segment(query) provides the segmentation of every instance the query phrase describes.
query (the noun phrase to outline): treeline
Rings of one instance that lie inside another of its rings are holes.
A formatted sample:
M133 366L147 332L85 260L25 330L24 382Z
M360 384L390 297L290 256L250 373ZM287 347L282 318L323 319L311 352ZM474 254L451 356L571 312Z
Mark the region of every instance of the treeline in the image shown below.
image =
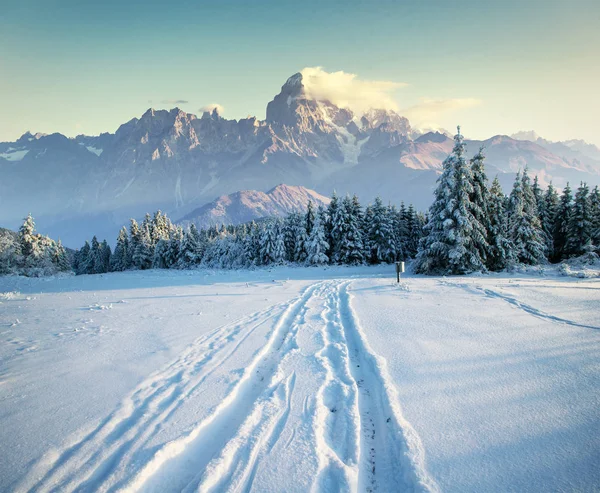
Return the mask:
M71 270L71 260L67 251L60 241L55 241L47 236L42 235L35 232L35 223L30 213L17 233L6 230L0 230L0 274L14 274L37 277L50 275L60 272L67 272Z
M600 244L600 193L597 185L591 193L586 183L581 183L574 196L568 183L560 197L551 183L544 192L538 184L537 175L532 183L526 170L518 172L510 196L505 196L496 177L490 188L485 174L483 148L468 162L465 157L466 147L459 127L453 150L443 164L443 171L437 182L434 201L429 211L429 218L416 260L416 272L428 274L462 274L487 270L498 271L510 268L516 264L536 265L558 261L587 253L593 254Z
M364 209L356 196L340 198L334 193L329 206L316 208L309 202L306 214L294 213L282 218L270 218L237 226L219 226L198 230L193 224L187 229L174 225L164 213L157 211L153 216L147 215L141 224L132 219L129 229L122 227L113 253L105 240L101 244L95 237L74 254L74 270L78 275L112 271L178 268L182 269L198 266L217 268L244 268L291 263L306 265L346 264L352 265L385 263L408 259L416 255L426 218L412 207L384 205L380 197Z
M505 197L497 178L489 185L485 170L485 159L482 148L470 161L466 159L466 147L459 128L452 153L444 161L432 204L427 214L418 213L413 207L385 205L380 198L363 208L357 196L340 198L334 193L329 206L315 208L310 202L306 213L294 213L282 218L276 217L236 226L222 226L198 230L193 224L186 229L172 223L161 210L139 223L132 219L129 228L122 227L113 252L106 241L99 242L95 236L71 257L60 243L35 233L33 219L29 215L17 234L0 235L0 273L43 275L73 269L76 274L94 274L112 271L204 267L217 268L245 268L291 263L302 265L344 264L349 265L388 263L415 257L415 272L440 275L505 270L519 264L538 265L587 254L597 258L596 251L600 245L600 192L597 185L592 191L582 182L574 195L568 183L561 195L551 184L543 191L536 176L531 182L527 168L517 174L511 193Z

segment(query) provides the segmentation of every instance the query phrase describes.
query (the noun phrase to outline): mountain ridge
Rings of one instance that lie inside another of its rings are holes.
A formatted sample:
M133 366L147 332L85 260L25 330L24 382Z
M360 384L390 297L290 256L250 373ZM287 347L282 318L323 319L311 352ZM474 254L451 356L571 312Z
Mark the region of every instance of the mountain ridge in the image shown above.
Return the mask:
M112 237L128 217L142 217L145 212L160 209L175 217L182 217L218 197L244 190L269 190L282 183L292 186L302 186L326 195L336 188L339 193L356 193L364 200L371 200L377 195L392 203L411 202L420 210L428 207L442 162L452 148L452 139L439 132L419 132L412 128L408 119L391 110L371 109L358 115L327 100L314 99L304 88L302 74L298 73L287 79L280 91L267 105L267 118L261 121L254 116L233 121L222 117L216 109L198 116L180 109L158 110L152 108L122 124L114 133L68 138L60 134L25 134L15 142L0 143L0 225L15 228L28 211L35 215L41 230L74 246L95 232ZM515 172L526 165L545 184L551 181L560 188L568 181L598 183L600 179L600 162L581 154L578 142L552 150L543 142L522 141L506 136L495 136L484 141L466 141L471 156L482 144L486 145L488 173L491 177L498 174L504 187L510 186Z

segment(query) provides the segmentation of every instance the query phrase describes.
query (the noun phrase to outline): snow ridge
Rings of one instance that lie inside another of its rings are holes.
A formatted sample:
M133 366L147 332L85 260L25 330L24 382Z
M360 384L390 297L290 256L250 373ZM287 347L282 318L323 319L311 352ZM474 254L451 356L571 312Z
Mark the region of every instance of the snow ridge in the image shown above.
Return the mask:
M338 287L337 299L340 317L350 355L352 374L359 388L359 407L363 437L360 454L359 491L398 491L399 480L403 482L406 491L438 492L439 488L436 482L427 472L425 464L425 451L417 432L403 416L399 403L398 394L389 374L386 361L372 350L360 325L359 320L351 304L352 297L348 289L349 282L345 282Z
M471 292L475 291L484 293L487 297L500 299L536 317L553 322L572 326L576 327L600 330L600 327L583 324L546 313L538 309L507 295L495 291L490 289L479 286L470 286L466 284L444 282L440 282L440 284L456 287L459 287Z
M231 357L243 342L259 327L283 310L279 304L264 311L253 314L225 327L220 327L201 337L193 344L174 362L164 369L152 375L138 386L119 408L91 431L84 432L68 441L64 449L51 451L33 469L30 475L17 489L31 491L72 491L82 489L100 491L108 491L123 485L121 478L131 472L130 467L141 459L140 449L161 426L185 401L227 358ZM241 337L235 345L230 343L235 337Z

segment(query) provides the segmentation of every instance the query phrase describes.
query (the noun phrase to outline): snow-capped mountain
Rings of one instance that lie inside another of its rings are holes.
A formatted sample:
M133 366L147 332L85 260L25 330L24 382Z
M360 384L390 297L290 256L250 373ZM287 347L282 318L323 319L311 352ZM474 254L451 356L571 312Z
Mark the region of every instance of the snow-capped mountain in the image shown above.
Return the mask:
M226 120L215 110L197 116L175 108L169 111L149 109L141 116L121 125L114 134L68 138L59 134L25 134L15 142L0 143L0 225L14 229L29 211L36 217L41 232L63 240L66 245L76 246L93 234L113 240L119 227L130 217L140 217L146 212L160 208L174 218L182 217L217 197L245 190L269 190L279 184L307 187L328 196L335 188L339 194L358 193L365 202L380 194L385 201L414 203L419 210L428 207L441 163L452 147L452 139L443 133L414 131L407 119L391 110L373 109L359 115L325 100L315 99L305 87L302 74L298 73L289 78L267 107L265 121L252 117L239 120ZM551 180L560 188L567 181L585 180L593 184L600 182L600 163L576 141L553 149L539 141L520 140L497 135L483 142L467 141L469 152L474 153L482 143L487 148L489 176L499 174L505 187L509 186L517 169L526 165L546 183Z
M232 224L239 224L271 216L284 216L293 212L304 212L307 208L310 200L316 208L320 205L325 206L330 202L329 198L301 186L289 186L282 184L266 192L251 190L246 190L223 196L189 213L178 222L184 226L194 223L198 228L202 228L215 225Z

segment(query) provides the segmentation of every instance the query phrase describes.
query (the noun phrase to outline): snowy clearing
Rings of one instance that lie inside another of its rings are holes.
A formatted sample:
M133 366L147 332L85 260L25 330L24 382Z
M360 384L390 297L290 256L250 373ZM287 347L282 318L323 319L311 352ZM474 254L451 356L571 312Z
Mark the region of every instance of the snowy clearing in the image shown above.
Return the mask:
M438 278L406 277L399 286L393 283L393 266L325 268L277 268L253 271L150 271L39 279L0 277L0 491L299 491L499 491L595 491L599 490L600 422L600 280L521 274Z

